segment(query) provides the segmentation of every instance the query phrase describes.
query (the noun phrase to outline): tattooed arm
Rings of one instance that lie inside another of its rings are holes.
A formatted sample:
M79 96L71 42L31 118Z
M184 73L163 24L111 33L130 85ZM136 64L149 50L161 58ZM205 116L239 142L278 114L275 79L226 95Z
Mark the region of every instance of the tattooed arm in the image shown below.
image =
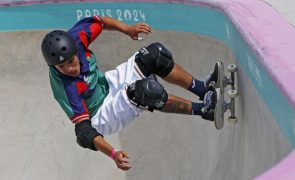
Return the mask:
M170 113L186 114L191 115L192 113L192 102L176 96L170 95L169 94L167 102L163 109L160 111Z

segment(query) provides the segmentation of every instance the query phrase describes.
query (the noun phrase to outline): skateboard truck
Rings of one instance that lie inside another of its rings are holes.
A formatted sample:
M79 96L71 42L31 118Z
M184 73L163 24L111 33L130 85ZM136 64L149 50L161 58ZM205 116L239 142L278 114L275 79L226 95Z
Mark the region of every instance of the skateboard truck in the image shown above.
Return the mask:
M230 72L230 76L226 76L224 73L223 63L221 61L217 62L218 72L218 76L217 85L219 85L215 88L216 92L221 96L217 100L214 112L214 120L216 129L222 129L224 125L224 115L227 110L230 110L230 115L227 120L231 123L235 123L237 122L237 118L235 115L235 99L238 95L238 93L236 89L235 88L235 73L237 70L237 66L234 64L232 64L227 67L227 71ZM228 95L230 99L230 101L226 101L225 98L224 91L227 86L231 87L229 91L228 90Z
M230 102L225 102L225 107L224 112L229 109L230 111L230 116L228 117L228 121L232 123L236 123L237 121L237 117L235 115L235 99L238 95L238 93L236 89L235 88L235 73L237 70L237 66L234 64L230 64L232 65L228 65L227 69L230 73L230 77L229 78L225 76L224 79L224 86L231 86L231 88L228 92L228 96L230 97Z

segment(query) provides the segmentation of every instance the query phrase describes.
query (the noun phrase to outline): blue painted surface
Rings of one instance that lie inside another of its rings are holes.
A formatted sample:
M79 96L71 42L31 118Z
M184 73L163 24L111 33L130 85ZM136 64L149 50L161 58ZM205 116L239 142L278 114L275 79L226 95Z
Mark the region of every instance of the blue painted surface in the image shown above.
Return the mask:
M111 16L127 23L132 24L140 21L144 21L150 24L155 29L168 30L172 30L184 32L190 32L213 37L226 43L231 48L239 63L252 81L258 92L272 113L273 117L277 122L292 145L295 147L295 137L294 133L295 117L295 113L294 109L276 86L249 47L244 41L228 18L221 12L215 9L194 6L169 3L140 3L131 2L127 3L85 3L63 4L56 4L38 5L11 7L4 7L0 8L0 31L38 30L39 29L54 29L59 28L66 29L72 26L78 20L84 17L94 15Z

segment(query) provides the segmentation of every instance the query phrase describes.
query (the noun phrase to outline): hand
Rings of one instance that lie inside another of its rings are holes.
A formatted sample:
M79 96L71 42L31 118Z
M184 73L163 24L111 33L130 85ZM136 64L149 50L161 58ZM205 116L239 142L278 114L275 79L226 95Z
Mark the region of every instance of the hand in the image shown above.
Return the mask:
M141 33L143 33L148 34L152 32L152 29L148 24L144 23L139 23L134 25L133 25L129 27L128 31L128 35L134 40L139 40L138 34Z
M122 151L116 151L116 153L114 157L114 160L118 168L125 171L129 170L132 167L130 166L129 165L129 161L126 160L126 158L130 158L129 157L126 152Z

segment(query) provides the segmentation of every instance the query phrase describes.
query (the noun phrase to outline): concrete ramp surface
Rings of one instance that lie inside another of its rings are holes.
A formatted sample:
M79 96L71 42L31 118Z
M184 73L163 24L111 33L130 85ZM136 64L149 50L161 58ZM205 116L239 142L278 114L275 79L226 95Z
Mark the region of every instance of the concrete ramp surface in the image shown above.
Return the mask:
M1 102L0 111L1 115L0 122L0 179L19 180L49 180L56 179L61 180L100 179L143 180L147 179L158 180L167 179L171 180L222 179L226 180L247 179L252 179L259 175L276 164L287 155L293 148L292 141L285 135L269 107L266 103L244 66L237 51L233 51L226 43L215 37L211 37L203 33L182 32L160 28L156 28L150 36L144 36L145 40L140 42L134 41L126 36L116 32L105 32L90 46L97 57L99 68L104 71L111 70L119 64L124 62L136 51L144 45L158 41L165 45L173 54L175 61L198 79L204 79L209 73L217 61L222 60L226 66L235 63L238 67L236 83L240 95L236 100L236 108L238 120L238 124L230 124L225 117L225 127L221 130L216 130L213 123L205 121L198 117L154 112L145 112L118 134L106 137L111 144L118 149L123 149L129 153L132 169L125 173L117 168L114 162L108 157L98 152L93 152L79 147L75 141L74 127L54 100L49 83L48 68L42 58L40 47L41 40L48 30L40 30L5 32L0 33L1 48L0 71L0 98ZM198 97L183 89L161 81L169 93L192 100L198 101ZM247 65L258 68L255 63L248 59ZM238 37L233 34L232 39Z

